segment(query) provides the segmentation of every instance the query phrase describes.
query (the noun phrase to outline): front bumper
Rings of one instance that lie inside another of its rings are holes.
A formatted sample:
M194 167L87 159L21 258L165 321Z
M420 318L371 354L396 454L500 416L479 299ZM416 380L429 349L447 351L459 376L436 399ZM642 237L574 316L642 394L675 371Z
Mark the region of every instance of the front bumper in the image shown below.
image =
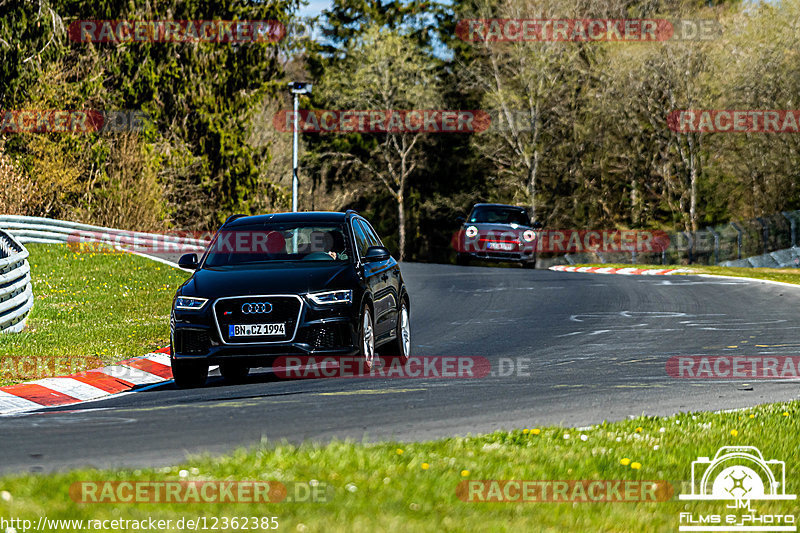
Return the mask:
M259 321L268 322L269 318L257 318L232 315L228 320L221 315L227 308L216 305L224 300L248 299L272 299L277 297L270 296L223 298L209 302L199 311L173 310L170 328L173 357L180 359L206 360L210 365L232 359L245 360L252 366L267 364L279 356L294 355L351 356L357 353L357 332L358 318L354 316L352 304L336 304L328 306L315 306L301 299L299 313L291 309L278 320L287 322L287 333L283 339L261 338L233 339L227 336L228 321L234 323Z
M510 252L502 251L482 251L460 252L465 256L479 260L505 262L518 262L531 261L535 260L535 252L534 248L529 250L511 251Z

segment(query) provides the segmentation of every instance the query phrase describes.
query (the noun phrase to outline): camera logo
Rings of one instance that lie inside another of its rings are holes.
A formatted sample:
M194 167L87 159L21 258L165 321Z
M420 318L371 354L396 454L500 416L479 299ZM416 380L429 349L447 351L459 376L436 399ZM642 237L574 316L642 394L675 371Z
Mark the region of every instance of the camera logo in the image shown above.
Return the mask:
M692 462L692 493L679 495L680 500L794 500L796 495L785 495L785 462L773 459L765 461L760 451L754 446L722 446L713 458L701 457Z
M678 495L680 500L726 500L726 512L715 514L697 514L690 512L681 512L679 531L796 531L795 515L761 514L751 506L753 501L768 500L796 500L796 494L786 494L785 463L775 459L765 460L759 449L752 446L722 446L713 457L698 457L691 465L691 493Z

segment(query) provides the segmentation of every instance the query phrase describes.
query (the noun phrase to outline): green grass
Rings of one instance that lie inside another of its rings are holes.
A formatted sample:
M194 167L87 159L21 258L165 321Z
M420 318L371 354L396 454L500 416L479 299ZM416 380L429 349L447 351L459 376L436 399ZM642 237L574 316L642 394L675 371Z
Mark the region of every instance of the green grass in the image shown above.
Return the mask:
M730 413L689 413L666 418L648 417L578 429L552 427L496 433L480 436L413 443L386 442L377 444L336 442L325 445L265 445L219 457L197 457L180 466L137 470L83 470L47 475L26 474L0 478L0 516L88 519L122 518L126 519L239 516L277 516L281 531L655 531L677 531L679 511L726 512L724 504L677 501L677 494L688 490L691 463L699 456L712 456L723 445L750 445L758 447L767 459L786 460L787 494L800 492L800 473L797 450L800 445L800 402L767 405ZM278 481L290 487L293 482L327 486L330 495L325 502L248 504L175 503L75 503L68 494L72 483L133 480L145 481L246 480ZM572 479L659 480L670 482L676 491L670 501L656 503L470 503L459 500L455 490L462 480L568 480ZM759 513L796 513L797 501L756 502Z
M75 372L143 354L169 344L169 318L171 301L178 286L189 277L187 273L141 257L128 254L77 253L65 245L29 244L29 248L35 304L25 329L21 334L0 335L0 385Z
M700 265L650 265L610 263L606 264L596 263L598 264L585 264L573 265L579 267L642 268L662 269L671 268L678 268L691 270L691 273L698 274L708 274L769 280L796 284L800 284L800 269L743 268L737 267L706 266Z

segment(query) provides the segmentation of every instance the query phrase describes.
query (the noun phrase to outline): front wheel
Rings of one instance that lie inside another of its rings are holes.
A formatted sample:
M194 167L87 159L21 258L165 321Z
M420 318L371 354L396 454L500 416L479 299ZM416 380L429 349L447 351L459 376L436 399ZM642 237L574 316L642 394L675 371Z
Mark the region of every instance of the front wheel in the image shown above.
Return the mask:
M408 306L405 300L402 300L398 316L396 328L396 335L395 339L388 343L384 351L385 355L398 359L401 364L405 364L408 360L410 356L411 344L410 321Z
M522 264L523 268L531 269L535 269L538 255L538 251L535 250L533 254L532 258L527 261L523 261L523 263Z
M179 388L184 389L195 388L204 386L206 382L208 374L208 364L204 362L187 360L183 360L171 358L172 375L175 383Z
M359 335L359 355L363 363L366 374L371 371L375 363L376 358L374 336L374 323L371 309L368 304L364 304L360 318Z

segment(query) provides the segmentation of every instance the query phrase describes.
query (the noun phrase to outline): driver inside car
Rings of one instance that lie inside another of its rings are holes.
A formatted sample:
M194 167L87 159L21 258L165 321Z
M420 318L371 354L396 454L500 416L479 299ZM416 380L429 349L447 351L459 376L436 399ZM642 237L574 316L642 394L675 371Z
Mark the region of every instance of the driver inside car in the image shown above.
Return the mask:
M345 244L343 236L340 231L333 230L329 231L312 231L310 235L310 250L313 252L320 252L328 255L335 260L343 260L347 259L345 252Z

